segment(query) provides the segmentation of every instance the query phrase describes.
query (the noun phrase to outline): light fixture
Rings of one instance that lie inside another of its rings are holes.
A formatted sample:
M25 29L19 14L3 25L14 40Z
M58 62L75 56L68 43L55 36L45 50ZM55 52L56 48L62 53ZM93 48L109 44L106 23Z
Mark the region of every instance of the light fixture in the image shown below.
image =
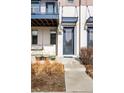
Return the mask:
M58 28L58 32L62 32L63 28L61 24L59 24Z

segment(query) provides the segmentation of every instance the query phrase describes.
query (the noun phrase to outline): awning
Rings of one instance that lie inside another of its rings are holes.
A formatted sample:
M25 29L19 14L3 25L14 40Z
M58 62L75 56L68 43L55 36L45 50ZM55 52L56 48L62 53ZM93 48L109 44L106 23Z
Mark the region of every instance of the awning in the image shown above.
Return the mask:
M67 25L71 26L76 25L76 23L78 19L78 17L62 17L62 25Z
M93 23L93 17L91 16L87 19L86 23Z
M87 19L86 23L87 27L93 27L93 17L91 16Z

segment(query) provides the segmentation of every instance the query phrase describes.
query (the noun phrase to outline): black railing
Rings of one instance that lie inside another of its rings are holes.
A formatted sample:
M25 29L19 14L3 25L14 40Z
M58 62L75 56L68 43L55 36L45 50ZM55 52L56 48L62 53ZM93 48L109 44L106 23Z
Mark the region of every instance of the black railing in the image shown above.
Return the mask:
M53 14L51 15L56 14L60 13L58 11L58 4L59 3L55 2L54 1L55 5L53 10L50 10L46 7L48 6L44 6L43 10L42 8L41 10L42 4L41 6L41 1L31 1L31 13L32 15L36 15L47 14L45 15Z

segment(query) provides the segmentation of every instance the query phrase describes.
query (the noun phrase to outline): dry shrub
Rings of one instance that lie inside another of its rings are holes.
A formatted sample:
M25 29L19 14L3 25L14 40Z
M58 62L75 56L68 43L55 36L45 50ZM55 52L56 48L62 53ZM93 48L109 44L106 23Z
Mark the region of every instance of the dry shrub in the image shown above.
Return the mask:
M48 57L47 59L46 57L45 64L46 65L50 64Z
M85 65L86 69L86 73L92 78L93 78L93 49L91 48L82 48L80 51L80 56L81 64Z
M64 73L64 65L60 63L56 62L52 63L50 63L48 59L47 59L44 64L36 63L35 63L31 65L31 69L32 75L33 75L37 76L38 74L45 73L49 75L54 74Z
M54 63L50 66L52 66L51 71L54 75L55 74L60 73L60 74L64 72L64 65L60 63Z
M40 57L36 57L36 59L35 63L40 63Z
M31 81L32 80L31 84L32 82L32 91L41 91L45 90L43 91L50 90L48 91L52 90L50 91L55 90L60 90L58 89L62 90L65 88L63 87L65 82L64 81L64 65L60 63L56 62L50 63L48 59L46 59L44 63L45 64L36 63L32 64L31 67L32 74L31 79L32 77Z
M92 79L93 77L93 67L90 63L89 65L85 65L86 69L87 69L86 72Z
M31 71L32 75L37 76L43 69L43 65L39 63L35 63L31 65Z
M89 64L93 64L93 49L91 48L82 48L80 51L80 55L81 63L85 64L85 65Z

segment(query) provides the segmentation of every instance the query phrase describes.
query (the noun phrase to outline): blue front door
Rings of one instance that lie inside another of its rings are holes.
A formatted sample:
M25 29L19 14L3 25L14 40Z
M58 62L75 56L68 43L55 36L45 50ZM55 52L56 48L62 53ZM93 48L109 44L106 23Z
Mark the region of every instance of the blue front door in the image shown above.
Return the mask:
M66 55L73 55L74 53L74 27L64 27L63 36L63 54Z

